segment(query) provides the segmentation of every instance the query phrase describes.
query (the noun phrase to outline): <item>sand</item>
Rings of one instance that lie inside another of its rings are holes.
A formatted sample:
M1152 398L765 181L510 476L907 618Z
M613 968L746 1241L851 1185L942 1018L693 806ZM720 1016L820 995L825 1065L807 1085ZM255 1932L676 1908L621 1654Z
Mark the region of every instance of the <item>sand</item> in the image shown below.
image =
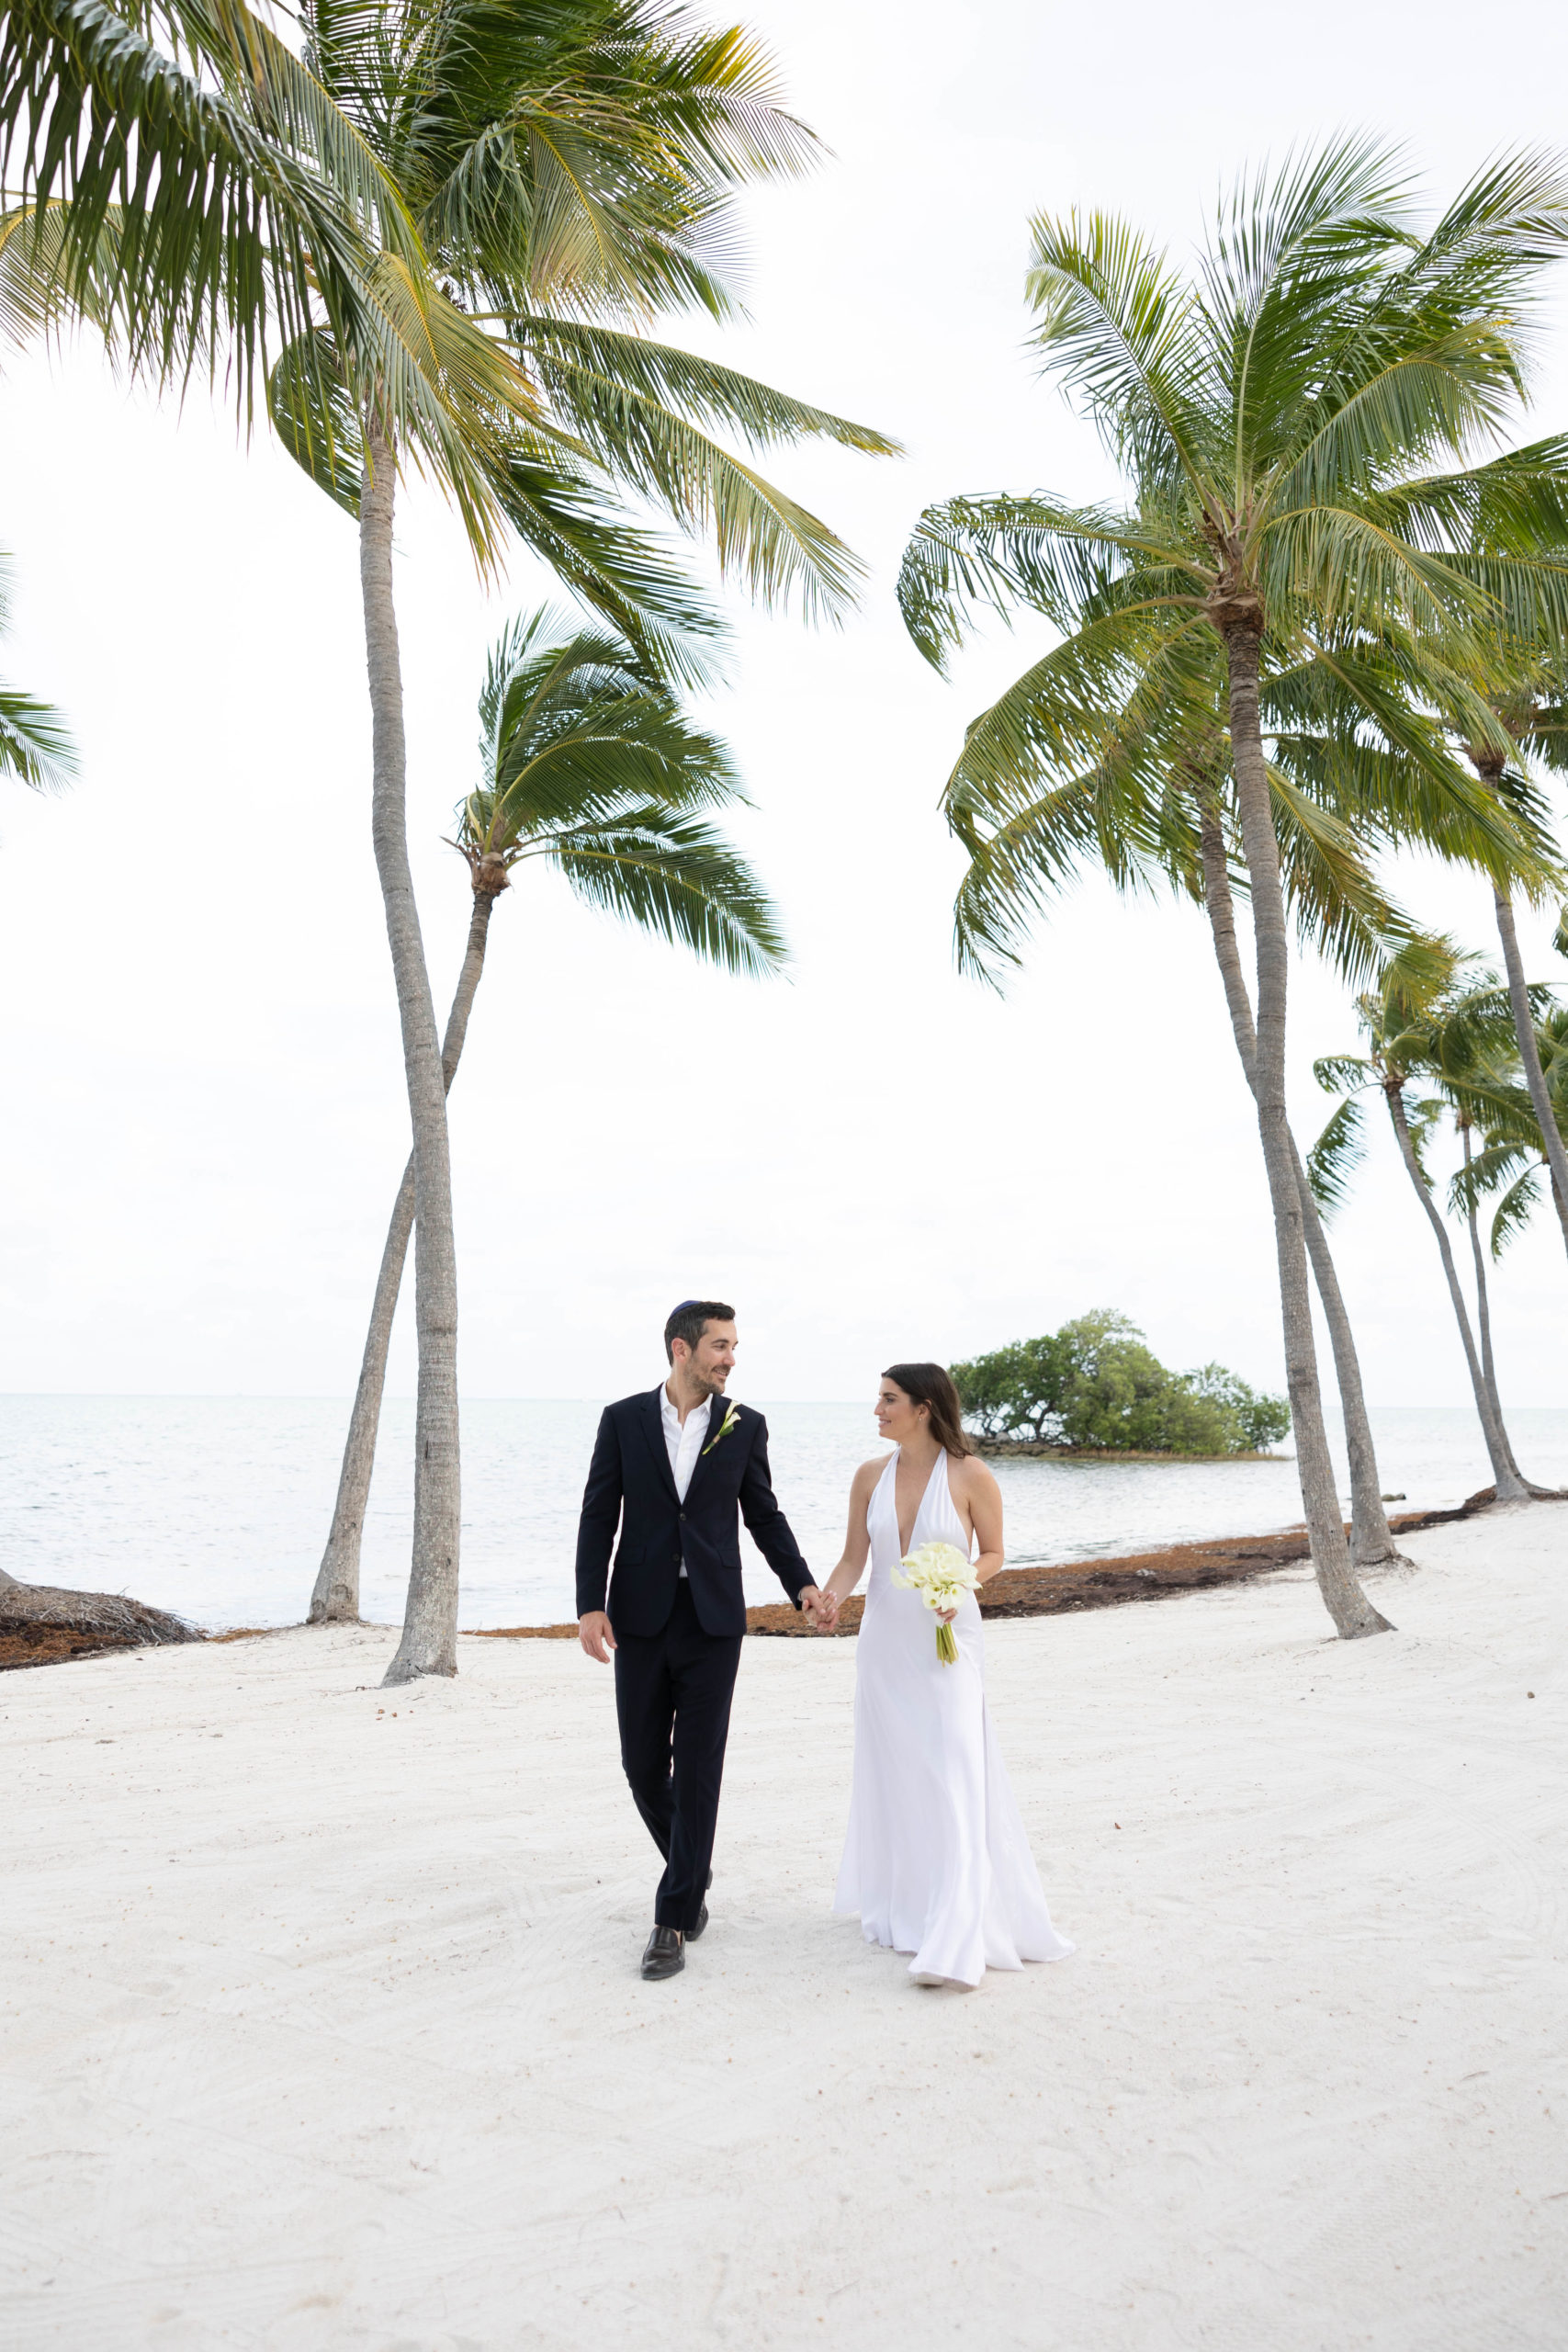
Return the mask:
M1418 1569L1378 1581L1397 1635L1338 1645L1302 1571L1141 1608L996 1623L987 1630L992 1703L1070 1961L957 1992L923 1992L828 1909L849 1770L854 1643L751 1643L738 1695L709 1933L671 1985L637 1979L654 1871L616 1768L609 1678L564 1643L466 1641L457 1681L379 1691L389 1631L341 1630L96 1658L0 1680L8 1856L0 1947L1 2343L9 2347L523 2352L524 2347L805 2346L1234 2347L1234 2352L1491 2352L1564 2342L1568 2190L1563 1971L1568 1508L1543 1504L1410 1537Z

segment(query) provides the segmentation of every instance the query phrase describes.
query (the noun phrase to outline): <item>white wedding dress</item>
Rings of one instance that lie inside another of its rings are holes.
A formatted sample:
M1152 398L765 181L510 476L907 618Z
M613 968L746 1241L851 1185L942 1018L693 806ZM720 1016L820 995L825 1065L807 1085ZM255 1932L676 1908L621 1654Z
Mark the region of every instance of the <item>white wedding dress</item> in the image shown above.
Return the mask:
M1075 1949L1054 1928L985 1702L982 1619L974 1595L964 1596L953 1623L959 1661L944 1666L936 1656L937 1619L917 1593L893 1585L890 1573L902 1561L894 1490L898 1453L894 1452L869 1503L870 1572L857 1650L854 1756L850 1821L833 1906L835 1913L860 1916L865 1940L913 1955L909 1973L918 1981L977 1985L987 1967L1010 1970L1066 1957ZM908 1550L936 1540L971 1551L950 1492L945 1452L940 1455L919 1506Z

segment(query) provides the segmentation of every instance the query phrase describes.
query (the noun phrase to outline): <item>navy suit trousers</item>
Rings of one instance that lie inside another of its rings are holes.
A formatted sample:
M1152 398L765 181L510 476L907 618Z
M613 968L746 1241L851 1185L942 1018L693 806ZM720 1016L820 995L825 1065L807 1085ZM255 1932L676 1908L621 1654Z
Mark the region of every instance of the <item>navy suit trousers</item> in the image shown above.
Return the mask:
M656 1895L655 1924L686 1930L694 1924L702 1909L713 1849L733 1688L739 1663L741 1635L708 1635L698 1622L688 1580L680 1579L669 1621L656 1635L616 1634L615 1670L622 1761L636 1804L666 1863Z

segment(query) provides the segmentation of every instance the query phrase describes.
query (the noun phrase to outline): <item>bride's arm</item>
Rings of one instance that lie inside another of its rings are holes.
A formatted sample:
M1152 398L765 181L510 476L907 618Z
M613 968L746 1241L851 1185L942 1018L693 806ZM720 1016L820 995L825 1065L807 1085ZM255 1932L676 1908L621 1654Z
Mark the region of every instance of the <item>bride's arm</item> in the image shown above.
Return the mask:
M882 1460L862 1464L852 1484L847 1533L842 1555L823 1588L836 1606L852 1594L866 1566L869 1551L867 1510L875 1483L886 1464Z
M976 1456L964 1457L958 1482L979 1549L979 1556L971 1564L981 1585L996 1575L1004 1565L1002 1500L999 1487L991 1471Z
M956 1502L968 1517L973 1537L979 1543L979 1554L971 1563L976 1579L983 1587L1004 1565L1002 1505L999 1487L993 1476L976 1456L964 1457L955 1474L952 1463L949 1467L950 1489ZM957 1614L956 1609L936 1611L941 1622L952 1623Z

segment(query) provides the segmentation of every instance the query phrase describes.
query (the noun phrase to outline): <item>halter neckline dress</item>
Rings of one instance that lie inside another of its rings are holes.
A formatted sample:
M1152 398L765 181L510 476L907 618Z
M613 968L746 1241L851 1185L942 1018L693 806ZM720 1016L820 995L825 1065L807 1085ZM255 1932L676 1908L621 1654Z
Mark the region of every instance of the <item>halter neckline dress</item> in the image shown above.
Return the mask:
M1018 1971L1025 1961L1058 1961L1075 1950L1055 1928L986 1705L983 1627L976 1599L966 1594L953 1622L959 1661L942 1665L935 1647L937 1620L917 1593L894 1586L890 1577L905 1555L897 1522L897 1450L883 1472L869 1503L870 1575L857 1650L854 1759L850 1820L833 1905L836 1914L859 1915L865 1940L912 1955L909 1973L918 1982L977 1985L987 1967ZM968 1557L971 1547L951 1495L945 1451L934 1465L911 1531L908 1552L928 1542L950 1542Z

